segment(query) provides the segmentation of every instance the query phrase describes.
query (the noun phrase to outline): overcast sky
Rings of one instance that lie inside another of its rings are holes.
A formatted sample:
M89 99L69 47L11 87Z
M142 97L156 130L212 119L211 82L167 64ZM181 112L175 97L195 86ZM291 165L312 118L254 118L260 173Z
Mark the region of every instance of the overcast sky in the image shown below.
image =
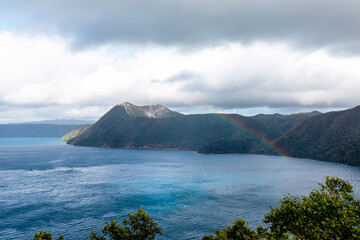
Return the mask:
M126 101L139 105L160 104L184 113L229 112L250 115L261 113L291 113L318 110L323 112L353 107L360 104L360 1L354 0L155 0L49 0L0 0L0 123L62 118L97 119L114 105Z

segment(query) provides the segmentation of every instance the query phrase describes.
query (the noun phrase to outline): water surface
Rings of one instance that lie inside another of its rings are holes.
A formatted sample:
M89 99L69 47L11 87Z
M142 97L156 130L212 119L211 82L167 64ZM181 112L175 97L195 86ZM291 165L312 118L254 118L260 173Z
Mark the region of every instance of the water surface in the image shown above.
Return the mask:
M66 240L77 239L85 239L89 233L89 229L100 230L106 220L119 219L143 206L163 228L165 235L158 239L200 239L205 234L211 233L215 229L230 223L237 218L243 218L253 227L261 222L263 215L269 211L269 206L278 206L278 200L287 193L301 195L305 195L318 186L317 182L324 182L324 175L335 175L352 182L359 197L360 183L360 168L311 160L269 156L232 154L226 155L205 155L184 151L136 150L77 147L67 145L56 138L2 138L0 142L0 239L33 239L34 234L41 230L51 231L54 238L62 234Z

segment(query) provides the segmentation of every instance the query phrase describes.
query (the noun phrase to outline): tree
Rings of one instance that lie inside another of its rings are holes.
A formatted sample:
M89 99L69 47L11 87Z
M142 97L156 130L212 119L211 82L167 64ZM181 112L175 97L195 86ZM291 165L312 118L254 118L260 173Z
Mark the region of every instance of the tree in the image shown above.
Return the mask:
M91 230L91 234L87 238L91 240L106 240L106 235L111 240L153 240L157 234L163 234L160 227L153 220L141 207L137 212L129 213L128 216L129 220L123 218L122 222L124 226L117 223L117 220L112 220L110 223L106 221L104 226L102 229L102 236L95 232Z
M320 190L312 191L309 196L293 197L288 195L283 198L278 208L271 208L270 213L266 214L264 222L270 224L270 231L276 236L281 236L285 233L289 233L299 239L360 239L360 204L359 200L355 200L352 186L347 181L334 177L326 177L326 184L320 184Z
M230 239L245 240L255 240L260 239L258 233L250 229L250 228L247 223L243 220L239 219L235 221L231 227L227 225L223 230L218 229L215 231L215 235L205 235L202 240L226 240Z
M42 231L39 232L34 235L34 240L52 240L52 236L51 233L47 233L45 230L44 232ZM63 236L61 236L56 240L64 240Z
M205 235L202 240L238 240L247 239L251 240L260 239L354 239L360 239L360 204L359 200L355 200L352 186L348 182L336 177L326 177L325 184L319 184L321 189L312 191L308 196L294 197L290 195L285 196L280 202L280 206L276 208L271 208L270 213L265 214L264 223L269 225L265 227L258 226L257 231L253 231L247 226L246 222L240 219L234 222L232 226L228 226L222 230L219 229L215 231L215 235Z

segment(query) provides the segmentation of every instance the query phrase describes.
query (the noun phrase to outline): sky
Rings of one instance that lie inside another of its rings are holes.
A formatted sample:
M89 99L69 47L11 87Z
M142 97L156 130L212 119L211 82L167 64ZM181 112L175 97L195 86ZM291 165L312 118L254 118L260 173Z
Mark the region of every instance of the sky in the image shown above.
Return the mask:
M125 102L141 105L161 104L181 113L196 113L217 112L247 115L280 113L287 114L317 110L323 112L351 108L360 104L360 1L353 0L190 0L58 0L0 0L0 123L31 121L49 119L98 119L114 105Z

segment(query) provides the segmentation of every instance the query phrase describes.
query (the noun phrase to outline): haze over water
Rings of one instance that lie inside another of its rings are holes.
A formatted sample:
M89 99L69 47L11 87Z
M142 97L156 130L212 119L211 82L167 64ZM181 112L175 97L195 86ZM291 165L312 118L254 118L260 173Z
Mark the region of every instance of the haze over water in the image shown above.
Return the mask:
M323 182L326 175L335 175L351 182L355 189L357 198L359 198L360 182L360 168L311 160L257 155L205 155L183 151L132 150L77 147L67 145L56 138L19 138L17 139L0 139L0 239L32 239L35 233L41 230L50 231L55 238L62 234L67 239L85 239L90 233L89 229L100 230L106 220L119 219L143 206L163 229L164 235L158 239L200 239L205 234L212 233L216 228L223 227L238 218L243 218L253 227L261 222L263 215L269 211L269 206L277 206L279 200L287 193L295 195L306 195L313 189L318 188L317 182Z

